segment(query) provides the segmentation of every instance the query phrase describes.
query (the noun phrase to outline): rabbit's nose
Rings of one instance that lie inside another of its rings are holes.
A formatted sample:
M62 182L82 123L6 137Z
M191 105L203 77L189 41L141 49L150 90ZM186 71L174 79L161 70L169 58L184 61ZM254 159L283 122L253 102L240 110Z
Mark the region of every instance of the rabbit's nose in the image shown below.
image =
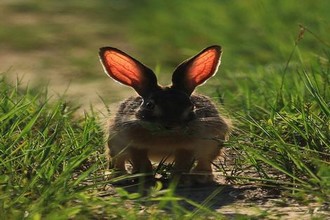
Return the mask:
M165 126L163 127L167 130L176 130L181 128L181 126L176 125L178 126L174 126L170 125L172 126Z
M171 130L173 128L170 126L166 125L163 127L167 130Z
M182 124L176 121L166 121L168 122L164 123L164 128L168 130L170 130L177 129L182 127Z

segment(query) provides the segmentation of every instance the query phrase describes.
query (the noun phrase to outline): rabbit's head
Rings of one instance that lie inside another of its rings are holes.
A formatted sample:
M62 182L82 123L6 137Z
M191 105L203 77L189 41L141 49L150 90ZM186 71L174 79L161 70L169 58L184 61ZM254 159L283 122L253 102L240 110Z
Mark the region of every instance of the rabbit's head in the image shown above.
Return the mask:
M181 63L175 70L172 76L172 85L165 87L158 85L156 76L153 71L140 62L123 52L115 48L109 47L100 48L100 59L105 71L110 77L119 82L134 88L137 93L142 97L143 101L136 114L136 118L149 122L156 122L167 128L179 127L184 125L195 117L193 104L190 97L195 88L203 83L215 74L220 63L221 53L221 46L212 46L203 50L195 56Z

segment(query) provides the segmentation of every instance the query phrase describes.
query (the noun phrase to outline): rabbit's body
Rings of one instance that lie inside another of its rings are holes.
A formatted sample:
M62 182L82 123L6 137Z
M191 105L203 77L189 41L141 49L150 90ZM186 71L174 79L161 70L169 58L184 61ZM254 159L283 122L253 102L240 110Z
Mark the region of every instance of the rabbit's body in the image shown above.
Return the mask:
M129 157L128 153L130 148L144 149L148 150L148 156L154 161L159 161L168 158L167 161L172 161L176 150L181 149L195 152L193 157L197 159L205 157L209 158L213 160L218 154L222 143L228 134L228 123L226 119L220 117L216 108L212 102L207 97L200 95L192 95L191 99L195 107L194 111L196 116L193 119L182 126L175 127L169 129L160 124L141 120L135 115L143 101L141 97L131 97L124 101L120 106L116 116L109 128L109 142L108 140L109 151L112 157L117 155L124 149L127 157Z
M119 81L134 88L140 96L128 98L121 103L115 117L110 124L106 152L113 169L125 172L125 162L129 160L133 166L133 172L152 172L152 166L150 160L157 161L174 162L173 172L177 174L189 172L194 161L198 161L194 171L207 177L204 182L212 179L211 163L218 155L224 142L229 134L230 123L224 118L220 116L215 105L204 95L192 95L193 90L216 72L221 52L217 45L206 49L194 57L180 65L173 74L171 87L162 87L158 85L156 77L151 70L128 55L114 48L101 48L100 57L106 71L110 76Z

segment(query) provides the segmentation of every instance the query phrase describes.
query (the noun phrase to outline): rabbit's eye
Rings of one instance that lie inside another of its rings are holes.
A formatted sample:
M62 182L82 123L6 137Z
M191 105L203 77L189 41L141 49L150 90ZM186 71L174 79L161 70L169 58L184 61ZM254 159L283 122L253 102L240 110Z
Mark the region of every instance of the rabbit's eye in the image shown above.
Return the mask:
M150 101L148 101L145 106L148 110L153 110L155 106L154 102Z

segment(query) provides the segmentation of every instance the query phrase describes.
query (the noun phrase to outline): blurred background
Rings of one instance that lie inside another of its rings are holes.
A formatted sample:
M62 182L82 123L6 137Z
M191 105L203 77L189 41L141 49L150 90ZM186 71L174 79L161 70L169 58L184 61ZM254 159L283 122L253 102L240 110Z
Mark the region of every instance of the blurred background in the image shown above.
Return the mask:
M299 24L303 25L317 34L319 38L328 40L330 33L330 1L324 0L299 1L295 0L277 1L255 0L211 0L207 1L189 0L178 1L172 0L163 1L143 0L138 1L118 0L68 0L64 1L38 0L0 0L0 73L14 82L17 78L31 86L48 85L50 93L57 94L66 93L70 98L84 105L100 105L101 101L100 96L108 103L117 101L134 92L130 89L115 83L104 74L98 59L98 48L104 46L117 47L154 69L163 84L169 84L172 71L180 62L212 44L220 44L223 48L222 64L217 75L204 86L199 89L210 96L216 91L225 97L227 93L235 93L236 83L244 83L248 74L252 74L260 68L283 69L294 47L294 43L299 33ZM317 42L312 34L304 34L304 43L295 59L299 60L303 59L305 63L323 58L316 56L322 48Z

